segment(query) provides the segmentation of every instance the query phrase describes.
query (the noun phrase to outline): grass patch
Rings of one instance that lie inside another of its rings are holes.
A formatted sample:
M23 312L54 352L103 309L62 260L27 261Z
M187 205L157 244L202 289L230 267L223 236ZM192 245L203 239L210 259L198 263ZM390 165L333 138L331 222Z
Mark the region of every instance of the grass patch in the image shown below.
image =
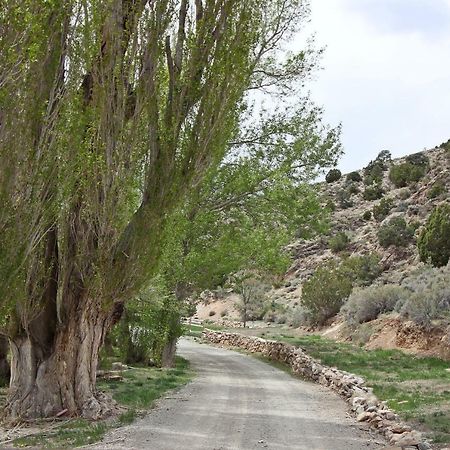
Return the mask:
M407 354L397 350L368 350L349 344L337 342L313 335L296 337L280 334L266 334L267 338L285 342L301 347L311 356L320 360L323 364L341 369L364 377L368 386L373 387L375 393L379 399L384 401L405 420L409 421L427 433L429 438L435 442L444 443L450 443L450 381L449 362L435 358L425 358Z
M101 381L97 382L97 388L108 393L121 405L129 409L123 413L115 420L94 423L84 419L69 420L57 426L42 425L48 428L40 433L15 439L12 444L17 447L27 447L31 446L41 448L73 448L91 444L100 441L108 430L123 425L132 423L139 414L152 407L155 401L169 391L184 385L192 379L193 374L189 367L189 362L183 358L177 357L175 367L171 369L163 369L151 367L138 367L123 372L124 381Z

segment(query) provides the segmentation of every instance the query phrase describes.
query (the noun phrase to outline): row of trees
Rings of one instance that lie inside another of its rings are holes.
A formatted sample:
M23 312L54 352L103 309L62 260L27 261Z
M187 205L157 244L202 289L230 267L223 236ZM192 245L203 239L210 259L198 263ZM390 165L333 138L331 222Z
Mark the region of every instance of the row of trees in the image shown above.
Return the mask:
M297 94L313 69L318 53L310 46L296 54L283 52L283 45L308 19L308 1L299 0L51 0L12 0L0 4L0 218L0 334L9 338L11 353L11 381L6 413L11 417L49 417L63 410L95 419L108 412L108 403L96 394L95 383L98 354L108 332L125 311L125 317L140 316L141 304L150 301L156 315L171 312L173 299L179 301L197 289L220 283L225 275L242 267L282 270L278 251L295 229L311 232L322 224L313 195L304 185L323 167L334 163L340 152L337 129L328 129L321 124L321 111L306 99L289 102L286 97ZM255 92L285 100L282 110L266 110L250 93ZM142 332L129 327L127 332Z

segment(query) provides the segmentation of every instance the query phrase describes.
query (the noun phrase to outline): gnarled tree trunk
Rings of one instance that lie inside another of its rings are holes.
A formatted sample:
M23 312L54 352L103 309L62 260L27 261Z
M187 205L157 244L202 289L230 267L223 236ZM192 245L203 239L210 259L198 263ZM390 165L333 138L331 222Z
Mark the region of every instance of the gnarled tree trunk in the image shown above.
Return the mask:
M162 367L169 368L170 368L174 367L175 363L175 359L176 347L178 339L179 338L172 338L167 341L163 349L161 361Z
M19 336L11 339L11 378L10 391L6 411L9 417L18 418L51 417L65 410L67 415L81 415L87 418L96 419L102 417L111 410L112 401L95 390L96 373L99 350L102 344L110 319L107 314L98 311L102 311L95 302L81 300L71 315L71 320L61 327L57 327L50 352L30 336Z
M0 335L0 385L5 385L9 383L10 375L10 367L7 358L9 346L8 341L6 337Z

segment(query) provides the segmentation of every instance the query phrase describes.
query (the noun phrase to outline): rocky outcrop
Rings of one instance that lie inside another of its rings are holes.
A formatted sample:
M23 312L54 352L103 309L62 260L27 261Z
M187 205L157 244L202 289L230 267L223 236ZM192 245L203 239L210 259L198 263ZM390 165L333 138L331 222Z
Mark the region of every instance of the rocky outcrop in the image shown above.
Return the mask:
M349 403L351 408L359 422L366 422L372 427L384 435L390 444L399 447L413 446L421 450L433 448L423 438L421 434L402 422L396 414L374 396L371 388L366 386L362 378L347 372L326 366L308 355L300 348L287 344L255 337L239 335L240 334L205 330L203 334L204 338L210 342L216 344L244 349L252 353L259 353L275 361L285 363L292 369L293 373L318 383L334 390Z

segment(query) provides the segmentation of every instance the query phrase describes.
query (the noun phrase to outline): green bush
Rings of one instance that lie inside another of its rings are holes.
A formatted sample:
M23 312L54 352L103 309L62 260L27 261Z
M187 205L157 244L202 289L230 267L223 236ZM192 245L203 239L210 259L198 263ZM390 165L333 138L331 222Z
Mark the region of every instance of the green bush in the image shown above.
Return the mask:
M409 319L420 325L427 327L431 326L434 319L444 319L449 317L450 309L450 266L437 268L427 267L416 273L411 275L402 282L402 286L407 290L408 294L403 300L398 302L395 309L404 317Z
M384 174L384 172L387 168L383 162L375 160L375 161L370 162L368 166L364 170L364 181L365 185L369 186L375 184L381 184Z
M349 278L355 286L369 286L382 274L382 268L380 264L381 257L376 253L372 253L367 255L359 255L346 258L341 265L341 270L346 273Z
M428 193L428 198L433 199L438 197L447 192L447 190L446 186L444 182L440 180L437 180L430 189Z
M425 169L429 167L429 159L423 152L419 152L414 154L406 156L406 162L415 166L422 167Z
M357 194L361 191L360 190L358 186L355 182L352 182L348 183L346 188L348 193L351 195Z
M423 178L426 172L426 166L416 165L409 162L405 162L391 167L389 174L389 178L392 183L398 188L404 187L410 184L418 181Z
M325 178L327 183L332 183L339 180L341 178L342 174L340 170L338 169L331 169L327 174Z
M362 180L362 178L359 172L357 171L353 171L348 174L346 179L347 179L348 182L361 182Z
M364 212L362 216L363 220L368 221L372 218L372 212L369 210L368 210Z
M384 194L384 192L380 184L375 184L371 186L366 188L364 192L363 197L365 200L370 201L376 200L382 198Z
M339 205L342 209L346 209L354 206L354 202L351 198L351 194L346 190L342 189L337 192L336 197L339 203Z
M328 242L329 246L333 253L337 253L342 251L345 250L350 242L350 240L348 236L345 232L338 232L337 234L330 238Z
M328 319L338 313L343 304L350 294L352 289L352 283L345 272L333 261L325 264L316 269L312 277L303 284L301 304L307 309L313 324L322 325Z
M388 150L382 150L378 155L376 159L376 161L377 161L381 162L385 168L390 161L391 163L392 157L391 152Z
M389 214L392 208L394 203L392 198L383 198L380 202L379 204L374 206L372 212L373 212L373 216L376 220L380 222L386 218Z
M412 240L414 236L414 229L407 224L404 218L400 217L394 217L388 222L382 225L379 229L377 234L379 243L382 247L386 248L392 245L399 247L404 247L408 245Z
M336 209L336 205L333 200L329 199L325 205L326 209L332 212L334 212Z
M409 293L404 287L393 285L382 285L378 286L372 286L361 289L354 290L351 294L348 300L343 306L341 310L347 322L353 325L363 323L377 319L379 315L385 313L393 311L397 304L407 298Z
M430 261L433 266L440 267L445 265L448 263L450 256L450 204L442 204L434 209L428 219L424 229L419 236L417 244L420 257L422 261L426 262Z

